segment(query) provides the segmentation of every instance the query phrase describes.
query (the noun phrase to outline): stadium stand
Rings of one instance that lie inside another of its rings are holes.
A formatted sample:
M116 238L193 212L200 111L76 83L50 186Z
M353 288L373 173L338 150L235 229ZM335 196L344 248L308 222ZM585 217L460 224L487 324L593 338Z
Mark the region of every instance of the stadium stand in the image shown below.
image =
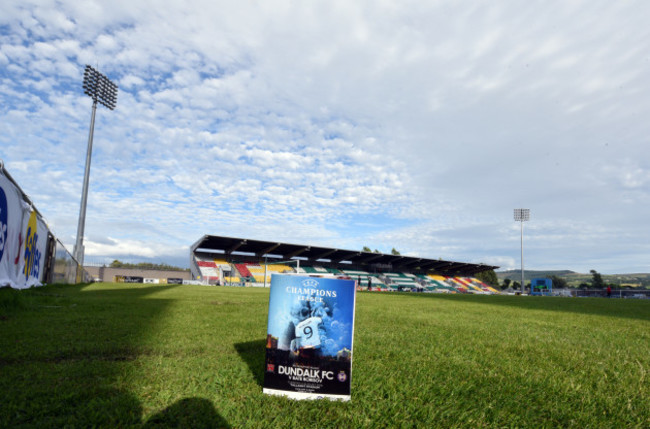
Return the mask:
M389 289L385 282L378 277L376 276L371 275L367 277L366 281L363 286L367 288L369 284L368 279L370 282L371 290L382 291L388 290Z
M292 273L296 271L293 268L288 265L284 264L267 264L267 270L271 272L282 273Z
M469 291L476 292L484 292L480 287L475 285L468 281L464 278L458 277L454 277L453 280L455 282L462 285L463 286Z
M475 278L469 277L470 278L465 278L466 281L479 288L483 291L490 294L497 294L500 292L499 291L492 287Z
M386 282L375 275L371 275L371 274L365 271L357 270L350 270L346 269L341 271L342 274L351 278L352 279L357 281L357 287L363 290L367 290L369 281L370 279L370 284L373 290L388 290L390 289Z
M248 263L244 265L246 269L250 274L254 282L259 283L265 283L264 276L265 271L263 267L258 264ZM267 282L271 281L268 277ZM240 272L241 274L241 269Z
M223 270L225 268L227 272L230 268L230 264L224 259L214 259L214 261L215 265Z
M430 279L430 282L436 291L445 291L448 293L455 293L459 292L453 285L446 281L446 277L439 275L430 274L426 276Z
M358 289L367 290L369 283L375 291L415 291L437 293L498 293L495 289L479 281L474 275L480 272L497 268L493 266L379 253L245 239L205 235L191 246L191 272L193 277L220 284L236 284L250 286L269 285L274 273L297 273L344 276L356 280Z
M219 282L222 275L220 271L220 267L216 264L214 260L206 258L197 257L197 264L199 268L201 274L201 278L211 284L215 284Z
M387 273L383 273L383 276L388 279L387 284L398 290L414 290L421 289L424 287L416 280L415 276L407 274L400 272L389 272Z
M369 273L365 271L351 270L342 270L343 273L351 277L358 276L366 276L366 278L369 274Z
M253 275L250 271L245 263L236 263L234 265L241 277L247 280L251 280L253 279Z
M453 289L439 284L434 280L428 276L423 274L417 274L416 276L418 280L424 289L424 290L428 292L445 293L449 293Z
M464 286L463 284L456 281L452 278L451 277L447 277L446 279L445 277L445 282L454 288L457 292L462 293L469 293L469 289Z
M291 273L295 272L292 267L284 264L274 264L252 263L248 263L244 264L247 270L251 274L253 283L264 284L270 284L272 273ZM266 273L266 279L265 276L265 271ZM240 273L242 272L240 269Z

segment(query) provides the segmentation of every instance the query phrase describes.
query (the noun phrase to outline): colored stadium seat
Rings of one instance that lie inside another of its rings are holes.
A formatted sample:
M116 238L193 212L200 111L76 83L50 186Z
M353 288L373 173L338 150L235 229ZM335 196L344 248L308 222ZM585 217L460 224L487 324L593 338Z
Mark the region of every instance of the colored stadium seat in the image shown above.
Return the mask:
M247 278L251 278L252 274L248 269L246 265L247 264L240 263L236 264L235 265L234 263L235 267L242 277Z

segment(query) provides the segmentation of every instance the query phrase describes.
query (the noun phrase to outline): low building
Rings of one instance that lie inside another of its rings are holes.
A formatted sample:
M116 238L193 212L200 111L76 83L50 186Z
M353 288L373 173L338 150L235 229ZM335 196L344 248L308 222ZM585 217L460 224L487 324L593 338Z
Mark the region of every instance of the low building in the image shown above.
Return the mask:
M192 274L188 271L164 270L154 270L131 268L117 268L101 266L102 267L92 266L84 266L85 269L96 282L115 282L125 278L142 278L144 283L144 279L151 279L158 280L157 284L166 284L168 279L192 280ZM154 281L149 281L146 283L157 283ZM168 283L179 283L176 281L172 281Z

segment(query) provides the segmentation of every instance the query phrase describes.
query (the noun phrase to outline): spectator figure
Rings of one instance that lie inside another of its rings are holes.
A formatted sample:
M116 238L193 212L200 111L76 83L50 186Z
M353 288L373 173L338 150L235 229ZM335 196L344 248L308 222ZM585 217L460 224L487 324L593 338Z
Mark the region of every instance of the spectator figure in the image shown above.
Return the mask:
M372 278L368 277L368 289L366 290L370 291L372 290L371 287L372 289L372 284L371 279Z
M611 296L612 290L610 285L608 285L606 290L607 292L607 297L610 298L611 298Z

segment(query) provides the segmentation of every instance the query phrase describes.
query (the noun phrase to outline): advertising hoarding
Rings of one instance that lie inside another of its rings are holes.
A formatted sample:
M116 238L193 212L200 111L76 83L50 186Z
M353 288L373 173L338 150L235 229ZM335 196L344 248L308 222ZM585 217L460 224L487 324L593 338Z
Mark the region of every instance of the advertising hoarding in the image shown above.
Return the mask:
M13 183L0 173L0 285L6 285L20 289L41 285L47 249L48 231L47 226L37 214L33 208L22 199L20 192Z

